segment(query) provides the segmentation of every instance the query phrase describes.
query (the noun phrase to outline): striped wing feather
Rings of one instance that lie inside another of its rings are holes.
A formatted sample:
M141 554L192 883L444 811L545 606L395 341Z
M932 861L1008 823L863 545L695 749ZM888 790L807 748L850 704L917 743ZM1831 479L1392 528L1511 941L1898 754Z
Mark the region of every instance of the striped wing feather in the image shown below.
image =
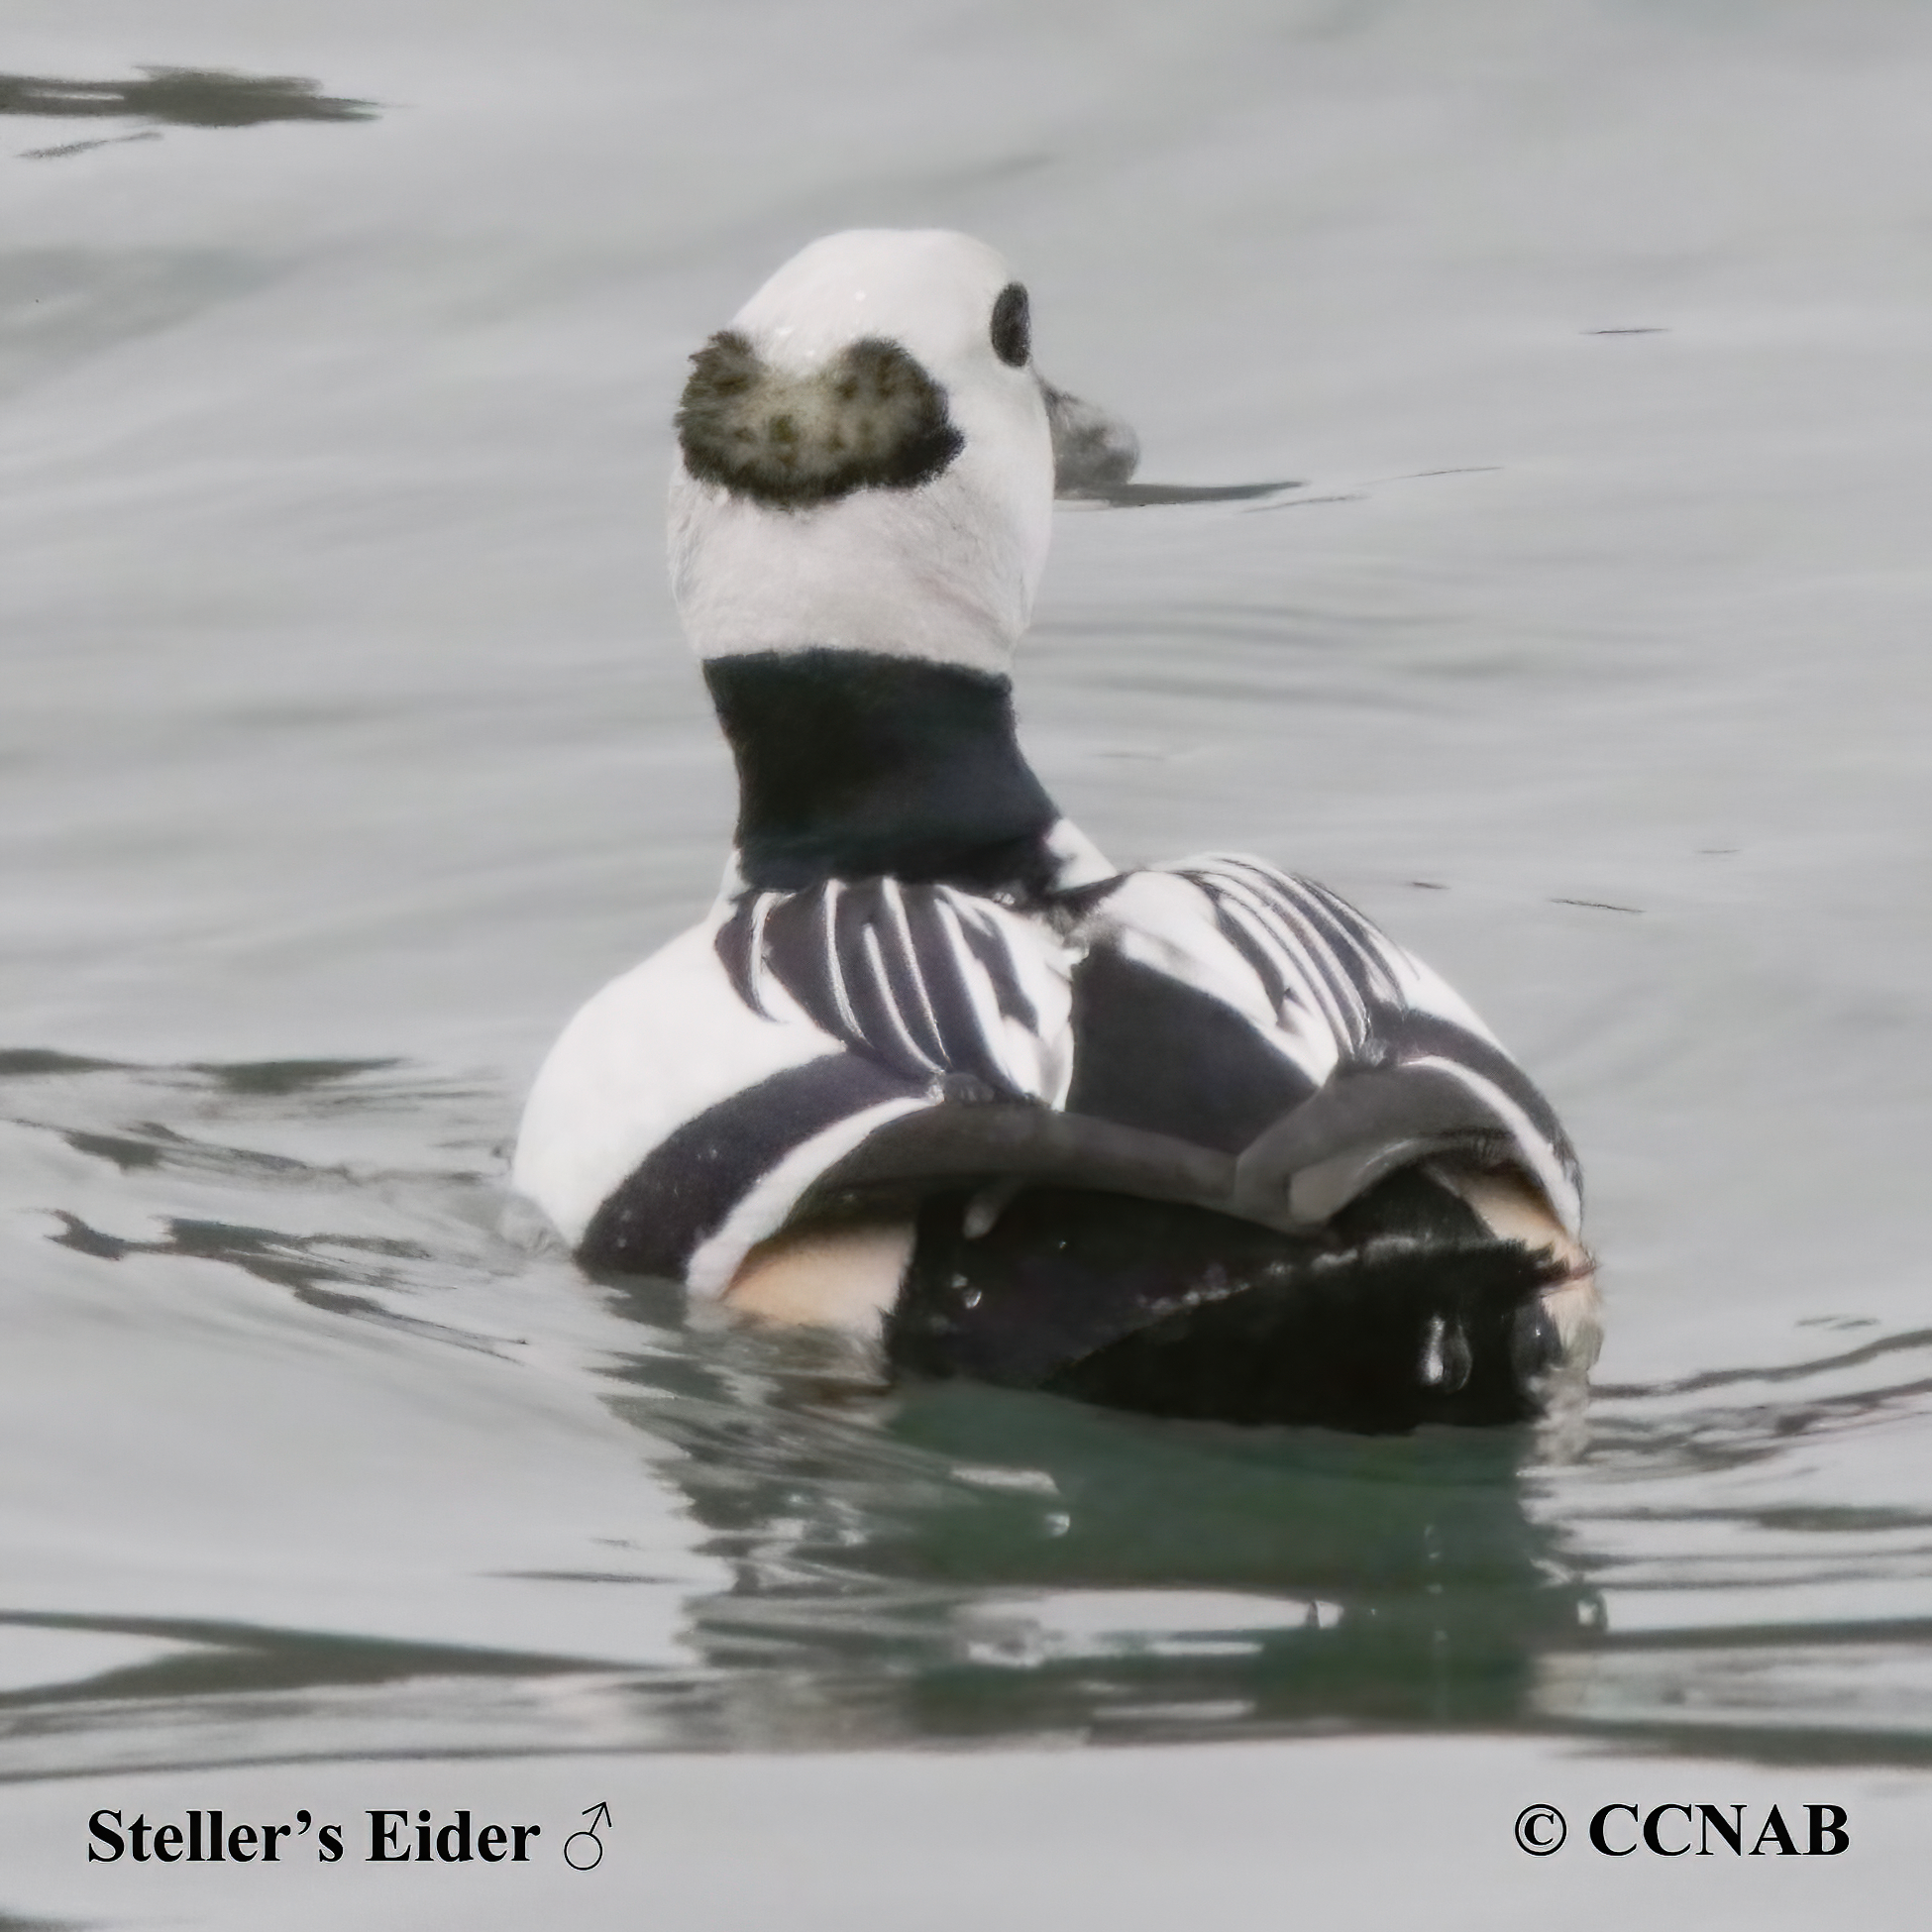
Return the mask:
M1258 1140L1243 1157L1243 1187L1265 1189L1299 1171L1310 1219L1321 1219L1374 1176L1431 1148L1511 1149L1513 1159L1541 1188L1572 1234L1580 1219L1580 1174L1573 1149L1546 1100L1451 990L1330 890L1241 856L1210 855L1168 867L1201 888L1213 905L1217 927L1264 988L1284 1027L1297 1031L1315 1018L1329 1028L1338 1048L1338 1066L1323 1090Z
M1263 984L1284 1020L1292 1020L1291 1009L1320 1018L1333 1031L1344 1059L1361 1055L1376 1037L1379 1020L1410 1006L1403 983L1414 975L1414 962L1351 908L1320 885L1290 877L1249 858L1215 855L1170 867L1202 889L1213 903L1218 927Z
M972 1078L1003 1099L1056 1100L1067 1056L1068 964L1061 947L1042 927L986 900L938 885L910 885L884 877L854 882L833 881L794 894L752 893L739 901L717 934L716 950L737 992L753 1010L775 1019L775 985L821 1030L913 1081Z

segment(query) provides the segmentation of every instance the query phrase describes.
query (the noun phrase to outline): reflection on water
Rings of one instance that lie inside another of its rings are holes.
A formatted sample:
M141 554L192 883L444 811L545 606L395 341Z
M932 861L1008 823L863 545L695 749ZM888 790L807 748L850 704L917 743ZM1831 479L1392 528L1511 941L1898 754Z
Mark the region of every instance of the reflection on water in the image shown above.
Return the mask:
M1186 485L1143 483L1097 483L1058 492L1071 500L1090 500L1122 509L1195 503L1255 500L1302 487L1298 482L1285 482L1204 485Z
M0 1693L6 1774L425 1750L765 1749L999 1738L1201 1739L1370 1727L1556 1730L1777 1757L1916 1760L1932 1752L1931 1621L1885 1613L1887 1590L1932 1572L1932 1514L1716 1497L1715 1479L1769 1475L1878 1415L1921 1411L1932 1382L1894 1366L1924 1359L1932 1335L1822 1332L1811 1359L1602 1391L1580 1457L1552 1463L1536 1431L1435 1431L1395 1440L1158 1423L1043 1397L951 1384L889 1390L831 1342L693 1329L669 1285L607 1284L576 1335L541 1332L565 1263L503 1236L494 1153L479 1137L508 1097L388 1062L283 1062L150 1068L24 1049L0 1055L0 1125L59 1157L16 1164L15 1209L38 1212L39 1240L162 1293L182 1321L216 1321L200 1374L211 1396L241 1363L209 1301L225 1270L286 1298L313 1332L386 1335L430 1365L457 1352L555 1376L630 1431L635 1498L659 1528L608 1523L562 1557L493 1570L494 1583L550 1602L537 1644L442 1643L316 1627L290 1597L272 1622L153 1614L137 1584L118 1602L7 1612L0 1628L80 1645L70 1671ZM681 1655L646 1668L598 1651L567 1606L588 1599L670 1612ZM1839 1616L1766 1618L1765 1603L1829 1579ZM541 1288L507 1324L479 1286L536 1269ZM110 1381L139 1342L107 1330L95 1360ZM348 1524L331 1561L374 1563ZM271 1297L245 1319L270 1341L281 1322ZM226 1204L227 1216L170 1212L185 1193ZM93 1668L85 1645L146 1645ZM678 1548L716 1579L696 1588Z
M1197 1736L1342 1722L1497 1726L1527 1719L1536 1657L1588 1636L1602 1610L1523 1504L1523 1435L1433 1432L1405 1441L1147 1423L1049 1398L945 1385L866 1400L832 1395L806 1348L736 1338L686 1358L674 1380L656 1363L626 1373L639 1387L622 1412L691 1451L673 1469L734 1577L733 1589L692 1606L697 1641L719 1665L766 1679L781 1724L813 1709L820 1729L958 1736L1039 1732Z
M258 76L229 70L144 65L137 80L99 81L0 73L0 115L63 118L127 118L202 128L235 128L278 121L362 121L376 118L376 102L324 95L315 80L292 76Z

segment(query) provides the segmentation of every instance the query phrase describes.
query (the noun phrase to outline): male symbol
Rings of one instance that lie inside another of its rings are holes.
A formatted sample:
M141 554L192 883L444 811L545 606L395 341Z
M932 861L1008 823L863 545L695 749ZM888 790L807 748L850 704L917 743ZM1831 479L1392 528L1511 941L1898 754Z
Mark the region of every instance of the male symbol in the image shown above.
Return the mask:
M570 1835L564 1843L564 1857L573 1868L582 1871L590 1871L600 1861L603 1847L596 1834L600 1825L608 1825L613 1822L607 1803L601 1802L586 1809L584 1815L592 1819L590 1826Z

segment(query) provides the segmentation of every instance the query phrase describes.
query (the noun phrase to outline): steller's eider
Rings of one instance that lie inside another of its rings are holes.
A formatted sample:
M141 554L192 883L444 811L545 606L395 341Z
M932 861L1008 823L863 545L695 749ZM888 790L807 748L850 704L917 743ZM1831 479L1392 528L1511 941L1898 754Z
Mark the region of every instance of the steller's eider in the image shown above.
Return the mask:
M835 1327L877 1342L899 1371L1046 1389L1161 1415L1381 1429L1526 1418L1583 1378L1600 1334L1575 1155L1550 1105L1455 993L1330 891L1249 857L1214 855L1120 872L1059 813L1018 745L1009 672L1048 552L1058 437L1061 484L1120 482L1135 459L1129 431L1035 375L1027 295L993 250L952 232L856 231L819 240L783 267L696 356L678 412L669 547L675 595L738 769L740 812L722 890L707 918L592 998L554 1046L527 1102L513 1174L591 1269L669 1277L739 1319Z

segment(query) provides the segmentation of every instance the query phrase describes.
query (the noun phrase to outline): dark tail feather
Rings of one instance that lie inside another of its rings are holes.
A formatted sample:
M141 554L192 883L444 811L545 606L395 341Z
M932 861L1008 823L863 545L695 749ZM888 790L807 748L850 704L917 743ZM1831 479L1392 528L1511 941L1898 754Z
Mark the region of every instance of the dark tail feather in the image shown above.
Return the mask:
M1031 1188L1015 1199L987 1234L966 1237L966 1193L933 1196L923 1205L912 1272L887 1336L893 1361L911 1373L1037 1388L1149 1415L1249 1424L1317 1424L1369 1433L1404 1432L1426 1422L1486 1425L1524 1421L1538 1413L1537 1384L1554 1362L1557 1342L1537 1296L1562 1277L1559 1264L1515 1242L1497 1239L1449 1192L1414 1170L1392 1177L1345 1212L1327 1240L1279 1234L1199 1209L1069 1189Z

